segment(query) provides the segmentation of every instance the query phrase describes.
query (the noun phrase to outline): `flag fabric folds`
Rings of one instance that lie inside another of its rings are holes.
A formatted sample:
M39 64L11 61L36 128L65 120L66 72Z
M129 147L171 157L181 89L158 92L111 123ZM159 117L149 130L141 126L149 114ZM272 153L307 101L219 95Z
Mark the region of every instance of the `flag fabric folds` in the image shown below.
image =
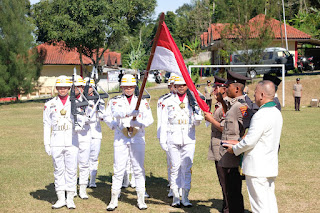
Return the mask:
M188 88L190 89L194 96L200 108L205 112L209 112L209 108L205 102L205 101L201 99L193 83L190 75L184 62L183 58L166 25L165 22L162 22L159 37L157 41L156 48L154 53L152 62L151 63L150 70L165 70L176 74L183 77L186 83Z

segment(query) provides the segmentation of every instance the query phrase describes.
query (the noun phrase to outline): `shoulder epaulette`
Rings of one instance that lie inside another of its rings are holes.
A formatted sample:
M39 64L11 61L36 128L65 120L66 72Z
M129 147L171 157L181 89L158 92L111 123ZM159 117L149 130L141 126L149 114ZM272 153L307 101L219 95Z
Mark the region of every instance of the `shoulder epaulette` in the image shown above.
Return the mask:
M117 95L119 96L115 96L112 98L110 99L117 99L121 98L122 95Z
M238 102L243 103L241 104L246 103L246 101L242 99L238 99Z
M171 94L172 93L167 93L165 94L160 96L159 99Z
M45 103L47 103L54 99L55 98L57 97L51 97L53 98L46 99Z
M165 97L162 99L165 100L173 95L171 94L173 93L170 93Z

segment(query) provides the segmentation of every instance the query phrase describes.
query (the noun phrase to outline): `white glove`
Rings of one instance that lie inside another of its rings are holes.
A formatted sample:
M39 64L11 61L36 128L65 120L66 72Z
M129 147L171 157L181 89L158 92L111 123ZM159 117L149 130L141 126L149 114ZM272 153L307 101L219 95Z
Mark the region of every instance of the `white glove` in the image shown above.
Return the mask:
M167 152L168 150L168 145L165 143L160 143L161 148L165 151Z
M194 119L196 120L194 121L199 121L203 120L203 116L200 114L195 113Z
M75 132L77 132L77 133L83 130L82 126L78 125L75 125Z
M139 115L139 110L134 110L130 112L126 115L136 117Z
M51 156L51 149L50 145L45 145L45 150L48 155Z
M142 123L141 123L136 120L131 120L130 122L130 126L133 127L137 127L142 128Z

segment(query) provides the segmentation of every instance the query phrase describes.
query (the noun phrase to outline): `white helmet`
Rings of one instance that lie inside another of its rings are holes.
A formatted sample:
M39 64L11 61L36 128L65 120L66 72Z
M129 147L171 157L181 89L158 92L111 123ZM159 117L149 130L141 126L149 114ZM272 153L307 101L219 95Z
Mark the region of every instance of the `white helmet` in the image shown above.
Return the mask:
M70 77L64 76L66 75L62 75L60 76L56 79L56 83L55 86L58 87L70 87L72 83Z
M83 78L79 75L75 75L74 78L74 85L77 86L85 86L85 84Z
M183 77L179 76L177 76L176 75L174 84L177 85L182 85L186 84L186 83Z
M91 78L91 79L88 77L87 76L84 80L84 84L86 85L86 84L90 79L90 81L89 85L94 86L95 86L95 82L94 79Z
M134 76L130 74L127 74L123 75L123 76L121 80L121 85L119 86L136 86L136 80Z
M175 82L176 77L178 77L175 73L171 73L170 77L168 81L169 82L171 83L169 84L174 84Z

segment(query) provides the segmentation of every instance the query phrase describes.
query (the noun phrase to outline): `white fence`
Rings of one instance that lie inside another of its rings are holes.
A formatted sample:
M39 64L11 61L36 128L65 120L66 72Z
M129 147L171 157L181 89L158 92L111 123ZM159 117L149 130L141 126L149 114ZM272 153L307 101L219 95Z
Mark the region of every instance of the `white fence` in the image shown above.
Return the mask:
M285 65L283 64L264 64L262 65L189 65L188 69L190 74L191 74L191 69L194 68L214 68L233 68L231 67L240 68L257 67L278 67L282 68L282 105L284 108L285 104Z

